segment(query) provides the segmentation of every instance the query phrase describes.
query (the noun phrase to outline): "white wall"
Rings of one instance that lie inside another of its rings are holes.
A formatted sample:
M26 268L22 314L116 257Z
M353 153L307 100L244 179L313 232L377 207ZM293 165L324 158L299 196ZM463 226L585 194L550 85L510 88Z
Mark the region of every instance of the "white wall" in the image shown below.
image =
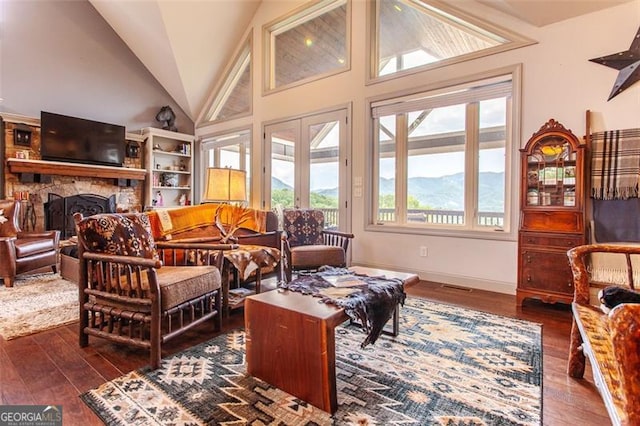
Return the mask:
M247 125L253 128L253 170L258 170L262 156L261 123L311 112L352 102L352 128L353 176L365 176L369 162L361 153L365 151L367 140L365 100L373 96L432 84L510 65L523 64L523 92L520 146L550 118L554 118L581 138L585 133L585 111L589 109L595 112L595 130L640 127L640 83L626 90L611 101L606 101L618 71L587 61L592 58L628 49L640 23L640 0L540 28L535 27L470 1L464 1L465 11L538 41L535 45L409 76L392 81L365 86L366 61L365 1L354 0L352 4L352 28L351 71L262 97L262 26L305 2L263 2L254 19L254 47L252 60L254 85L253 117L197 129L196 134L201 135ZM517 243L514 238L508 241L469 239L365 231L366 211L365 198L354 198L352 224L356 238L353 244L353 263L416 272L424 279L515 294L517 267ZM259 200L260 182L254 180L252 189L254 206ZM418 246L428 246L428 258L418 257ZM518 191L519 170L514 177L513 188Z
M193 123L97 12L88 1L0 0L0 99L0 111L39 119L41 110L127 126L128 131L150 126L159 126L154 117L162 106L170 105L176 114L176 124L181 132L193 133Z

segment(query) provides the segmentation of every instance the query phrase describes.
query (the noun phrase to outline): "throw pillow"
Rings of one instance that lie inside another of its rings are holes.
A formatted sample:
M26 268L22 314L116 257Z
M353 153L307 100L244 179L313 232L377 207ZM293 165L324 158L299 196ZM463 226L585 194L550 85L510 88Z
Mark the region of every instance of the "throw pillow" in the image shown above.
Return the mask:
M158 259L155 242L152 236L148 216L142 212L137 214L99 214L76 220L76 224L79 242L85 251L117 255L132 256L154 259Z
M289 243L291 247L306 245L324 245L322 232L324 227L324 215L321 210L307 209L283 209L283 222L284 230L288 233Z

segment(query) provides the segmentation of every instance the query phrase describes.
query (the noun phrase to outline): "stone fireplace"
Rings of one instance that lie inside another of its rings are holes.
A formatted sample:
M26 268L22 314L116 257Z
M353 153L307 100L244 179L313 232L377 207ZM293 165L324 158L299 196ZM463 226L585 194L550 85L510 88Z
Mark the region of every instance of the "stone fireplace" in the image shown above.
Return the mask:
M63 222L61 217L48 217L45 213L45 205L54 199L88 195L113 200L108 203L110 210L115 205L115 211L142 211L144 196L143 191L144 171L142 177L131 175L130 170L139 170L144 167L143 156L125 159L125 168L107 168L98 166L87 171L87 166L68 163L61 163L64 167L58 167L54 170L47 164L43 164L42 169L35 165L33 170L12 171L11 159L24 158L28 160L40 160L40 130L38 121L29 119L18 121L1 120L7 117L1 116L0 121L0 155L3 165L1 184L2 195L6 198L12 198L21 201L22 218L20 224L24 231L44 231L49 225L57 229L64 230L61 238L68 238L68 230L74 233L73 219L69 216L71 222ZM27 126L32 131L30 146L22 146L14 144L14 130ZM103 207L80 206L85 202L81 199L71 200L72 209L85 209L85 213L103 211ZM76 175L77 166L84 168Z
M22 210L29 208L36 220L23 221L21 224L25 231L41 231L47 229L61 229L61 238L67 238L75 233L75 229L72 214L79 211L86 215L92 212L129 211L139 210L141 206L141 192L139 187L119 187L113 184L113 179L61 176L52 176L51 183L22 183L18 181L8 182L10 187L9 196L15 198L16 194L28 194L28 200L23 200ZM48 214L47 210L53 208L55 212L53 216ZM62 214L69 213L63 221ZM67 230L73 233L68 235Z

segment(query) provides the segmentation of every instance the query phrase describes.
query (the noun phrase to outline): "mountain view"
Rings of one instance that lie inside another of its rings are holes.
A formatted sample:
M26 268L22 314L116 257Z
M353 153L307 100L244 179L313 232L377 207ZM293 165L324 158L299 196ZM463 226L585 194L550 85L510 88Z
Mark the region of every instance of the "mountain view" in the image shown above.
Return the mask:
M428 207L434 209L463 211L463 201L464 187L463 182L464 176L463 172L451 175L439 177L420 177L408 178L409 193L417 199L422 207ZM504 172L481 172L479 182L479 210L483 212L504 212ZM395 187L395 179L380 178L380 195L393 195ZM292 191L293 187L272 176L272 191ZM315 193L331 199L337 199L337 188L312 191Z

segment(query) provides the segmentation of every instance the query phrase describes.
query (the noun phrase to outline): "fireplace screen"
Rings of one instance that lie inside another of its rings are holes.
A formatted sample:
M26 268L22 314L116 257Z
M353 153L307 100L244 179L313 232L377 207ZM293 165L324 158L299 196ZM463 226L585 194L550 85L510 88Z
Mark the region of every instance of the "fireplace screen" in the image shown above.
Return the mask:
M48 196L48 202L44 203L45 219L45 225L47 230L59 230L61 234L61 239L68 239L75 234L75 225L72 214L81 213L85 216L101 213L112 213L116 212L116 200L114 195L107 198L96 194L82 194L66 197L51 193Z

